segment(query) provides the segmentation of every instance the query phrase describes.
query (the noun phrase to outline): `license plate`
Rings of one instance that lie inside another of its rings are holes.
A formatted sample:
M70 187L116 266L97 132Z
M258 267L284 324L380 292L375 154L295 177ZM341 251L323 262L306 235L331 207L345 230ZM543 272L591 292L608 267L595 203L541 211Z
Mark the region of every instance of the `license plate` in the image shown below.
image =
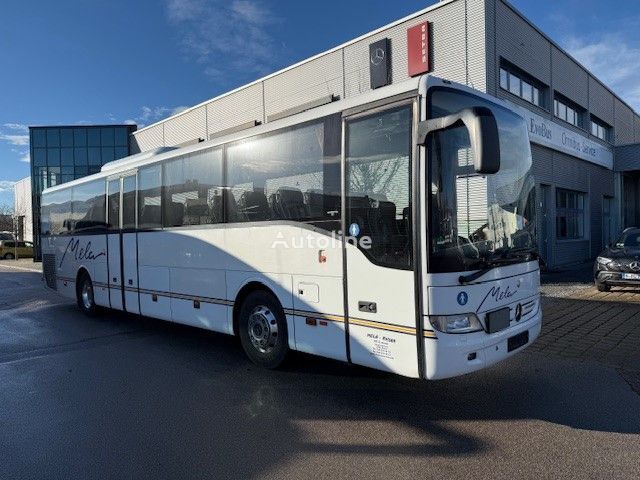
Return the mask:
M508 339L508 344L507 348L508 352L510 352L527 344L529 340L529 335L528 330L523 332Z
M487 313L485 320L486 326L488 333L494 333L500 331L509 327L510 323L510 309L507 307L491 312Z
M622 275L622 279L627 280L640 280L640 274L634 273L623 273Z

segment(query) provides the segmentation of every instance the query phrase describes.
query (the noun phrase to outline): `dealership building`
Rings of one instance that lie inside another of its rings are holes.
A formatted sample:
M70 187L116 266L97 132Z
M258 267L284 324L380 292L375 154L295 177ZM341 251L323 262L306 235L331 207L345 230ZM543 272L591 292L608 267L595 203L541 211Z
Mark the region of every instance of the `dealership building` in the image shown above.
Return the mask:
M465 84L511 103L518 108L528 124L536 185L537 233L541 255L549 266L559 266L591 259L626 226L640 225L640 117L630 106L507 2L502 0L444 0L405 18L258 80L195 106L154 124L130 133L129 144L132 154L162 147L185 146L263 124L319 106L407 80L413 75L428 72L445 79ZM424 68L415 70L416 47Z

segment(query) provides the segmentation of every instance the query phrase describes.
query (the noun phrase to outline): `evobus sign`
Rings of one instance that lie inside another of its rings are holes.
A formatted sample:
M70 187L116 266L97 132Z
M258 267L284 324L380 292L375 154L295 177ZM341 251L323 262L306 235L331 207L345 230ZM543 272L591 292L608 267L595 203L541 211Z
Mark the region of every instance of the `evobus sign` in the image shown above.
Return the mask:
M408 60L408 73L410 77L416 76L428 72L430 68L429 61L429 22L424 22L407 29Z

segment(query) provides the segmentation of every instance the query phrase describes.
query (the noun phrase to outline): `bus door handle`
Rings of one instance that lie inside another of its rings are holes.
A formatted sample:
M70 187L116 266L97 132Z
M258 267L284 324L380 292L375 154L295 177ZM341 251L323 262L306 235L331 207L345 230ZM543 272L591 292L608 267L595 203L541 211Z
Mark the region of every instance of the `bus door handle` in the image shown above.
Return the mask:
M377 313L377 306L376 302L364 301L359 301L358 303L358 307L359 311L370 313Z

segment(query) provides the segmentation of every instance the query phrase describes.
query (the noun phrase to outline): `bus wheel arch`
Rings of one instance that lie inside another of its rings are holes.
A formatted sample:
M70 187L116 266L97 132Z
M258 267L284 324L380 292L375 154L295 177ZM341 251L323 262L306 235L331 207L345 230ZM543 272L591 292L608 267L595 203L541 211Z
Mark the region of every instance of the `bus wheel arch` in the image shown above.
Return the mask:
M78 306L84 314L91 317L97 315L99 308L95 302L93 283L90 275L88 271L85 267L80 267L76 275L76 280L75 284L76 288L76 297Z
M256 281L251 281L242 286L242 287L237 294L233 306L232 320L233 322L232 327L234 336L239 336L239 331L238 327L239 323L239 314L243 303L250 294L256 291L263 291L273 295L277 300L277 297L273 291L263 283Z
M287 319L280 300L270 288L259 282L250 282L239 291L234 306L234 332L239 338L244 351L252 362L260 366L271 369L280 367L286 359L290 350L289 345Z

